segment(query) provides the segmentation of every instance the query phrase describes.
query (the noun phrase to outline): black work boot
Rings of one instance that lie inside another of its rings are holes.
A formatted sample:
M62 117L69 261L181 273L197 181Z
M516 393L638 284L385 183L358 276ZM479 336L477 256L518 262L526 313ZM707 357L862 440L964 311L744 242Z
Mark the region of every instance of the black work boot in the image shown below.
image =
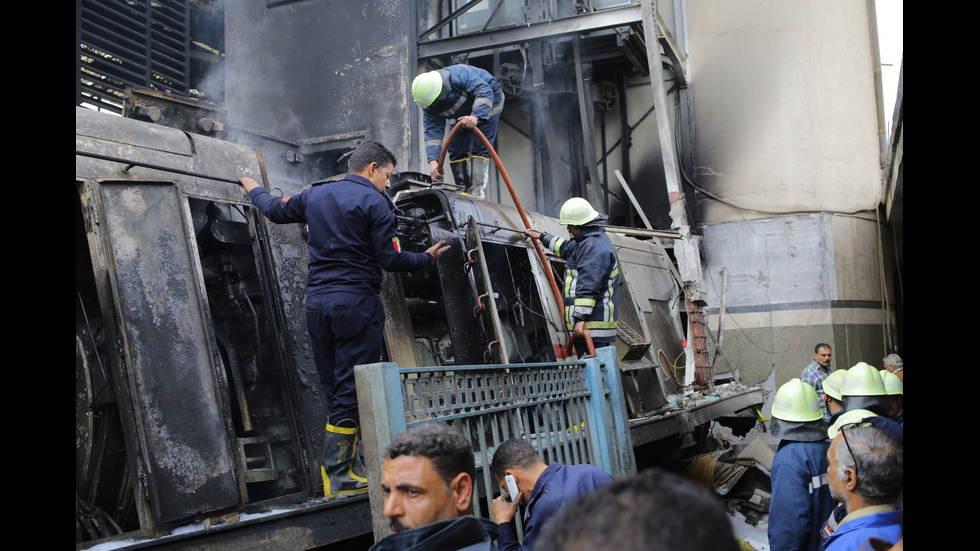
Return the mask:
M468 191L470 185L469 162L468 158L458 160L450 161L450 167L456 184L460 186L460 190L464 192Z
M335 425L327 424L322 455L321 470L324 486L324 495L328 498L334 498L339 496L354 495L367 492L368 488L365 470L356 450L359 429L353 420L346 419Z

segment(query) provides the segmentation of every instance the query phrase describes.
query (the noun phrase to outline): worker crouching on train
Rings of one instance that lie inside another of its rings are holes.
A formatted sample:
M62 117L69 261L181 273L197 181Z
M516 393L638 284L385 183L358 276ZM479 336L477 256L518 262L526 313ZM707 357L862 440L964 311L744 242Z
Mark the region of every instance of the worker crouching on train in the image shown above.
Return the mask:
M587 200L578 197L567 200L561 207L559 218L561 223L567 226L571 238L567 239L527 228L525 234L534 239L539 239L545 246L566 261L563 297L565 319L568 331L582 336L587 328L595 348L614 344L617 333L619 271L616 251L601 225L606 218L597 212ZM580 356L584 355L585 345L583 338L576 341L576 353Z
M443 174L439 164L447 122L462 122L462 127L448 146L449 162L455 183L460 186L464 194L483 199L489 176L490 153L485 143L474 136L473 129L479 129L491 147L495 141L498 122L504 106L505 98L501 84L492 74L481 68L459 64L420 74L414 79L411 87L413 98L422 109L426 155L433 181L443 181Z

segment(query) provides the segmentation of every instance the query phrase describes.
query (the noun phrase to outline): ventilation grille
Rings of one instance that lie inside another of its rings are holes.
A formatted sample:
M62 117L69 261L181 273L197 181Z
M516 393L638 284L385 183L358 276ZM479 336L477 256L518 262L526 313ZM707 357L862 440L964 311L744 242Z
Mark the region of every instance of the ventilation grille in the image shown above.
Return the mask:
M83 0L77 5L76 28L78 46L77 105L87 104L105 109L121 112L125 87L143 87L185 95L189 92L189 3L181 0Z

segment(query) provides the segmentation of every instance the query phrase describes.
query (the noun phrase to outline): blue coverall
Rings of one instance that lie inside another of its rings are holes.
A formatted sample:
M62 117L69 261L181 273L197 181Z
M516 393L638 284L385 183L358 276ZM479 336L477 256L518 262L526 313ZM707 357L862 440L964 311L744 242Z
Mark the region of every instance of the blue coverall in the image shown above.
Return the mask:
M440 70L448 72L451 87L445 100L437 101L423 109L423 125L427 162L438 161L442 149L447 120L453 120L463 116L472 115L479 119L477 127L490 143L494 143L500 114L504 105L504 96L500 83L486 70L466 65L452 65ZM465 128L459 128L448 148L449 161L455 161L468 157L472 147L472 155L489 158L489 153L484 143L478 138L474 144L473 133Z
M379 298L384 271L417 271L432 261L430 254L401 251L394 205L388 196L366 179L355 174L347 174L344 180L310 187L296 196L281 199L274 197L260 186L249 192L250 200L274 223L307 223L308 229L309 275L306 302L306 318L314 359L332 422L350 419L360 425L353 371L355 365L379 362L382 356L384 311Z
M580 234L567 240L544 232L539 239L545 246L566 261L563 298L567 328L571 332L576 322L583 320L596 347L607 345L615 341L617 333L619 276L618 262L614 247L602 226L583 226Z
M826 440L805 442L783 440L774 458L771 470L771 496L769 516L768 539L771 551L818 551L821 546L821 528L834 506L827 480L828 463L826 453L830 443Z

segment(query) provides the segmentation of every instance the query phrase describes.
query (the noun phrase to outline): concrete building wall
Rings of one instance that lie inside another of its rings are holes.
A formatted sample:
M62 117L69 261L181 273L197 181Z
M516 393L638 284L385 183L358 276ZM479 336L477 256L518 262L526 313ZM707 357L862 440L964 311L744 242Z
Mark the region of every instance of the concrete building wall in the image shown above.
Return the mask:
M893 321L893 313L883 310L882 293L880 271L875 220L822 213L708 225L705 234L705 272L711 328L717 330L721 305L727 310L723 325L723 352L716 363L716 370L725 371L737 366L744 382L753 384L763 382L772 376L777 386L794 377L811 361L814 346L823 341L834 347L834 368L846 368L862 360L877 366L885 353L884 320Z
M711 200L702 205L704 220L709 223L764 217L786 213L822 211L852 213L875 208L880 182L880 173L872 54L867 2L847 0L692 2L687 4L691 88L694 98L697 139L695 151L697 182L731 204Z
M716 365L720 372L736 366L745 382L777 388L811 362L814 344L827 341L834 348L834 367L848 367L861 360L878 366L887 346L886 332L894 320L882 298L892 296L882 284L882 257L889 266L887 229L875 220L881 176L873 67L875 63L869 29L868 3L845 0L788 2L767 1L689 2L687 8L691 88L694 100L696 181L716 198L701 197L705 263L711 328L718 328L723 269L728 273L723 353Z

